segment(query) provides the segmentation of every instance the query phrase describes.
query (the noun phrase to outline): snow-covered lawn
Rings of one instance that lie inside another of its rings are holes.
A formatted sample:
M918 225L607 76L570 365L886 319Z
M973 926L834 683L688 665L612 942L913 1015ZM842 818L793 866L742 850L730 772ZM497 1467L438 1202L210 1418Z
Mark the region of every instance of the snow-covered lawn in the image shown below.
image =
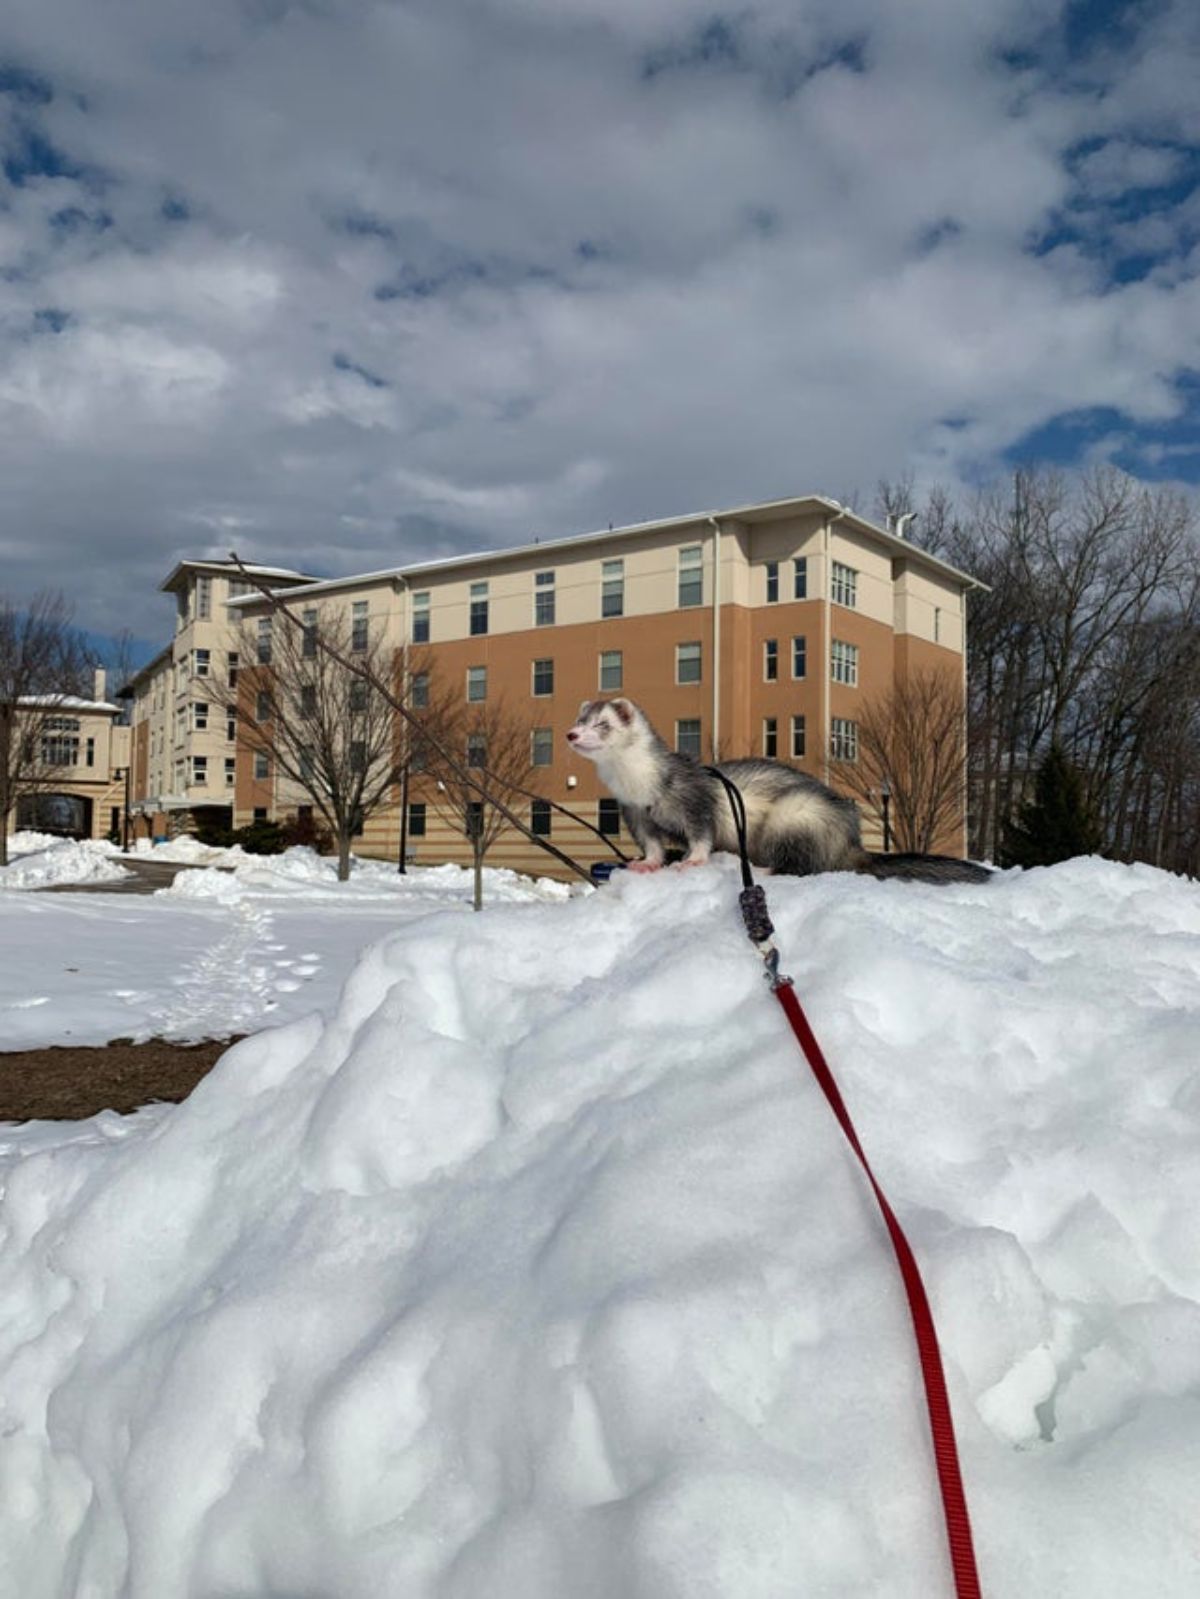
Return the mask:
M27 1599L381 1599L949 1599L943 1535L905 1300L874 1205L746 944L736 912L737 873L729 860L695 872L619 877L602 892L547 903L409 917L359 957L338 1001L236 1045L182 1106L0 1133L0 1590ZM979 885L936 888L838 877L768 883L783 954L879 1175L921 1259L940 1328L987 1599L1191 1599L1200 1589L1200 1232L1200 890L1150 869L1081 862ZM299 963L320 915L358 939L366 911L246 891L227 907L184 892L120 906L159 931L163 945L203 913L270 915L269 937ZM42 986L71 1015L70 978L54 970ZM30 947L51 948L34 918L19 925Z
M236 871L184 870L169 888L149 897L15 894L0 899L0 1049L16 1050L58 1043L102 1043L113 1038L163 1036L187 1041L255 1030L317 1010L329 1015L360 951L403 919L441 908L470 912L472 875L455 866L414 869L402 876L384 862L357 862L350 882L338 884L334 864L300 848L277 857L246 856L241 850L208 852L180 843L154 852L154 858L232 862ZM567 886L490 869L485 872L485 904L544 904L569 898Z

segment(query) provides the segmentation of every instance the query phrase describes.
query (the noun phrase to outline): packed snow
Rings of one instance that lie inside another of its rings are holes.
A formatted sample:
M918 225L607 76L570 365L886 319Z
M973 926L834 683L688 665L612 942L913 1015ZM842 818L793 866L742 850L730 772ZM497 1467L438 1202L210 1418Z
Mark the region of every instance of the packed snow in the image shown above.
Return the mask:
M906 1301L875 1205L745 941L736 911L737 873L728 859L698 871L617 877L605 891L547 904L414 916L361 955L331 1015L302 1017L235 1045L184 1105L72 1126L40 1123L1 1136L0 1587L25 1599L380 1599L851 1599L940 1599L952 1592ZM838 877L767 882L783 955L879 1176L921 1260L938 1320L987 1599L1191 1599L1200 1584L1200 1263L1194 1214L1200 1185L1200 890L1149 868L1083 861L976 885L933 887Z
M51 835L27 831L13 834L8 841L9 863L0 867L0 890L32 890L61 885L115 881L131 875L120 863L118 848L107 841L65 839Z

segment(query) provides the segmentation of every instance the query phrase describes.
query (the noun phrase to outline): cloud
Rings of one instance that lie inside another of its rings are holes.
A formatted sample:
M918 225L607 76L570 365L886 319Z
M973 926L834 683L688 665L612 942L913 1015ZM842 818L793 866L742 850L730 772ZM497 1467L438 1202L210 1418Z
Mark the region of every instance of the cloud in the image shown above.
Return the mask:
M495 543L800 491L840 492L903 473L973 483L1062 416L1104 416L1094 429L1058 430L1082 459L1112 437L1144 472L1190 471L1194 457L1154 429L1191 411L1198 345L1196 10L1182 0L1127 11L1026 0L918 0L902 9L877 0L760 0L724 13L690 0L296 0L222 0L183 9L140 0L12 0L0 25L0 357L0 496L8 536L5 582L27 587L87 567L89 617L99 629L129 624L130 595L144 596L148 630L169 625L156 583L179 555L225 549L232 526L245 554L337 573Z

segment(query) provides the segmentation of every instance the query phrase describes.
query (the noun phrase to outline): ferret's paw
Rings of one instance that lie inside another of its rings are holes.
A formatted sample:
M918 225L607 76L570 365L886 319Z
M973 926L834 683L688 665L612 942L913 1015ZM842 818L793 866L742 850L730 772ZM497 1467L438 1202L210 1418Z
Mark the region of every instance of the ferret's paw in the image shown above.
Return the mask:
M691 857L683 859L675 864L675 869L681 870L701 866L708 864L709 856L705 855L692 858Z
M661 863L655 863L645 860L641 860L628 863L626 870L636 873L649 873L661 870Z

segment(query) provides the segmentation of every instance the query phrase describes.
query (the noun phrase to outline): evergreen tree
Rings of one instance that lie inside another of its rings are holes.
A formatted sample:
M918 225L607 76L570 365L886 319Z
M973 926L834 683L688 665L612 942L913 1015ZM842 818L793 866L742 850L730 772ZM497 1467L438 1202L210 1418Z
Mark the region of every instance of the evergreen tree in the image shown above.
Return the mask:
M1051 747L1038 769L1033 797L1024 802L1015 821L1007 824L1001 858L1002 865L1028 867L1054 864L1077 856L1099 853L1102 841L1101 831L1087 796L1082 776L1067 758L1057 741Z

